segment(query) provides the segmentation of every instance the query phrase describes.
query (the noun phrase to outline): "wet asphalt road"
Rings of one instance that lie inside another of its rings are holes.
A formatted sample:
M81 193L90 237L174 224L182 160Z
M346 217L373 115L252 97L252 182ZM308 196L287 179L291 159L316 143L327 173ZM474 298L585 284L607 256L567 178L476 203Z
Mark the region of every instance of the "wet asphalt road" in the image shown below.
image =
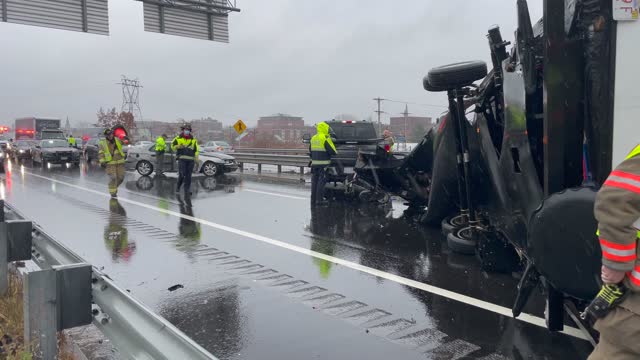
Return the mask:
M338 205L311 212L307 187L243 181L238 174L216 178L195 178L191 200L174 193L175 174L159 180L128 173L116 202L106 196L106 178L101 169L83 164L80 169L37 169L9 164L0 194L23 213L92 264L103 268L117 283L173 323L220 359L585 359L591 350L587 341L562 333L550 334L545 328L499 314L481 301L509 309L514 299L517 280L513 275L483 273L475 258L450 254L439 230L421 227L402 217L402 205L394 203L393 208L375 209ZM541 299L532 299L524 311L543 318ZM302 249L328 255L326 259L312 257ZM361 265L382 273L362 271L356 268ZM471 297L460 300L457 293ZM442 293L440 288L457 294Z

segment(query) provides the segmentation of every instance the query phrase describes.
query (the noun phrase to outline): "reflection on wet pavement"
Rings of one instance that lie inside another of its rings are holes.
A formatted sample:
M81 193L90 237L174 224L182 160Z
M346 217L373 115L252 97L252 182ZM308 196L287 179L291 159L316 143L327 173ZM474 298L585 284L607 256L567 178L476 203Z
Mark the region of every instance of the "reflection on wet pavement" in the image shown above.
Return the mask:
M388 207L373 208L339 205L309 210L304 191L299 188L245 182L233 175L214 178L194 177L193 196L187 198L175 193L175 178L127 176L121 201L107 201L103 197L82 188L106 193L106 181L100 170L89 167L80 178L75 170L55 169L41 171L31 168L9 175L13 179L7 196L18 208L97 266L102 266L113 278L221 359L270 358L279 359L326 358L419 359L485 358L490 359L513 358L585 358L590 349L585 341L562 334L550 334L545 329L375 276L354 271L329 260L306 256L204 225L201 219L267 236L334 257L508 307L513 300L517 279L509 274L490 274L482 271L474 258L451 254L443 243L439 230L422 227ZM51 218L41 203L56 207L78 222L72 226ZM531 302L526 311L542 316L542 306L539 298ZM96 247L96 243L107 244L108 252ZM151 205L147 209L135 203ZM174 291L166 290L178 283ZM55 194L49 190L56 184Z

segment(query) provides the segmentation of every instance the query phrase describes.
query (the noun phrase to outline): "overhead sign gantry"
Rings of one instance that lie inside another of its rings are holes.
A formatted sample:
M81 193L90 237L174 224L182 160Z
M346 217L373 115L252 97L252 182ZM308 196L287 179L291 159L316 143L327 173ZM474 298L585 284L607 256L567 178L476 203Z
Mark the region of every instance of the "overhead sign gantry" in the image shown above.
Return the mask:
M145 31L229 43L228 16L229 12L240 12L234 1L228 0L135 0L143 3ZM0 0L0 21L5 22L104 35L109 35L108 0Z

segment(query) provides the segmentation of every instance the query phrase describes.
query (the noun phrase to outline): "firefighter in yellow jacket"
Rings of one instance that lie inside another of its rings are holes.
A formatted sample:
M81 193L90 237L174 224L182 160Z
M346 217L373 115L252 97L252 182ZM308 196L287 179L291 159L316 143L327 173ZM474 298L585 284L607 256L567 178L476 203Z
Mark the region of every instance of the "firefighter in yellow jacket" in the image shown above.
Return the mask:
M185 195L191 195L191 183L192 175L195 165L198 161L199 148L198 145L197 140L192 133L192 129L190 124L185 124L181 126L181 132L178 136L174 138L171 144L172 149L176 154L178 161L178 180L176 188L176 192L179 192L182 185L184 184L184 191Z
M125 155L122 148L122 144L119 139L115 137L112 129L106 129L104 132L105 138L99 142L99 154L98 152L100 166L106 169L109 179L108 189L112 198L117 198L117 187L123 182L125 173Z
M640 359L640 262L638 254L638 225L633 225L640 219L640 144L627 157L609 176L598 193L594 210L599 229L598 233L602 256L601 278L604 284L615 284L626 290L626 295L621 302L602 318L598 319L594 327L600 332L600 341L588 360L599 360Z
M337 154L337 150L329 134L330 126L325 122L321 122L316 126L317 132L310 140L309 152L311 159L311 168L312 174L311 185L311 207L325 205L328 203L324 198L326 178L325 172L327 168L331 163L331 157Z

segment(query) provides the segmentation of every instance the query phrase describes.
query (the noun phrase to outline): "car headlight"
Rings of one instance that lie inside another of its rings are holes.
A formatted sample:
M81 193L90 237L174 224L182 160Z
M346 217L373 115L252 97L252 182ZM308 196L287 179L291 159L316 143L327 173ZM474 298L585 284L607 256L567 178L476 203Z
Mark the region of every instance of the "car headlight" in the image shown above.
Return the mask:
M20 148L19 153L24 153L25 151L21 149Z

